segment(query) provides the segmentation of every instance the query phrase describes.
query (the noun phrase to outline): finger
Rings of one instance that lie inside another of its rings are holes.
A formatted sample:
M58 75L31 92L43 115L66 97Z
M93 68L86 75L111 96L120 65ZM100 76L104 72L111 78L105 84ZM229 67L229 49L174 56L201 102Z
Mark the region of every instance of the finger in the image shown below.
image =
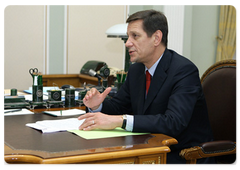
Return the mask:
M88 100L89 98L89 93L87 93L84 97L85 100Z
M97 91L98 92L96 88L92 88L88 91L87 92L84 98L87 100L91 98L95 95L96 95Z
M90 91L88 91L86 95L87 100L88 99L92 97L92 92Z
M102 95L105 99L106 97L110 92L112 88L111 87L107 87L109 88L106 88L104 92L103 91Z
M94 116L94 113L87 113L78 117L78 120L86 119Z
M97 125L95 124L93 125L92 125L82 129L82 130L87 131L93 130L97 128Z
M93 119L91 117L90 119L86 119L80 127L79 125L79 129L82 130L90 126L96 125L95 124L95 123Z
M85 95L85 97L83 99L84 104L87 104L85 103L89 101L89 96Z
M93 96L97 94L98 92L99 91L95 88L91 88L90 90L90 94Z
M95 94L96 92L95 93L95 88L91 88L91 89L87 91L86 95L89 96L91 96Z

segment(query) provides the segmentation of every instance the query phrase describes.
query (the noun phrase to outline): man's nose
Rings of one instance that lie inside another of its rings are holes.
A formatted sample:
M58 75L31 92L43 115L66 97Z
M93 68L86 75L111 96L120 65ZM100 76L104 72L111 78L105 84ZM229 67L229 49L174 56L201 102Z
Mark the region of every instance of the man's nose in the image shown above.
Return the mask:
M132 46L133 44L130 39L129 37L125 44L126 48L127 46L128 48Z

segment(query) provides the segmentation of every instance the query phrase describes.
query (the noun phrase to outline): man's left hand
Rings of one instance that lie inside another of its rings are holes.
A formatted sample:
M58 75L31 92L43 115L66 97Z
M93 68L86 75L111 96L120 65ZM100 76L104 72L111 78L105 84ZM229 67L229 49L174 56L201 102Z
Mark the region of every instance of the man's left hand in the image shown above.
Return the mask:
M117 127L121 127L123 122L123 119L121 115L110 115L104 114L100 112L95 112L97 113L87 113L83 115L78 117L78 120L86 119L85 120L81 126L78 128L81 130L90 131L88 130L99 129L114 129Z

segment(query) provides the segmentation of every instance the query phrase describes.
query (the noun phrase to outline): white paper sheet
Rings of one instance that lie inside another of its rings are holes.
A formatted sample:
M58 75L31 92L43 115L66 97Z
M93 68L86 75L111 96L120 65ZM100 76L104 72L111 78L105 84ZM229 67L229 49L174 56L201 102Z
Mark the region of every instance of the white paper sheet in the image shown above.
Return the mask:
M83 120L79 120L76 118L69 118L69 119L51 120L38 121L35 123L27 123L26 126L40 130L44 133L49 133L61 131L74 130L80 129L79 128L79 126L83 123L85 119Z

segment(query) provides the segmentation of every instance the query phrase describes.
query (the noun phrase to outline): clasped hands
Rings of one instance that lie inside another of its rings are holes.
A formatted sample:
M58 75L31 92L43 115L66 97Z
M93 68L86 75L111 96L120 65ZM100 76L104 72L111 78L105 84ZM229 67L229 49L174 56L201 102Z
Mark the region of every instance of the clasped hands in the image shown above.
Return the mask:
M88 130L99 129L114 129L117 127L121 127L123 122L123 120L122 116L114 115L110 115L104 114L100 112L95 112L97 113L87 113L83 115L78 117L78 120L86 119L85 120L81 126L78 128L81 130L90 131ZM91 108L91 110L95 110L99 108L99 107L111 90L111 87L107 87L103 93L101 93L95 88L90 89L86 94L83 100L83 104L84 103L86 107Z

